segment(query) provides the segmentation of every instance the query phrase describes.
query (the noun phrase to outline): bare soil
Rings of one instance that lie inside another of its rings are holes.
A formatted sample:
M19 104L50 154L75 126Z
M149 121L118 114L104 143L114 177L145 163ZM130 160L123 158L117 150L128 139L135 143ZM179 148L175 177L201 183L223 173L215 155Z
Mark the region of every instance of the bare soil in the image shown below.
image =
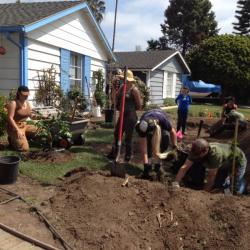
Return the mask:
M214 194L183 188L177 191L172 189L167 183L154 182L138 179L131 175L127 187L121 186L124 180L116 177L111 177L108 171L91 172L87 171L83 162L83 167L70 172L54 186L44 186L24 176L19 176L17 183L5 186L0 186L19 194L39 208L68 243L75 249L83 250L88 249L167 249L171 250L188 249L192 250L209 249L222 249L249 250L250 224L250 196L228 196L221 193ZM62 245L56 240L34 212L30 210L28 205L17 199L0 206L1 222L15 228L40 240L63 249ZM225 133L217 138L210 138L205 130L215 121L207 120L200 136L212 141L232 142L232 132L225 131ZM197 136L197 127L199 120L192 119L187 130L188 134L183 140L185 144L191 143ZM239 144L245 152L250 163L250 151L248 144L250 133L246 131L239 134ZM100 153L105 154L109 152L111 145L91 145ZM0 202L7 200L9 195L0 191ZM135 150L132 162L139 162L139 151Z

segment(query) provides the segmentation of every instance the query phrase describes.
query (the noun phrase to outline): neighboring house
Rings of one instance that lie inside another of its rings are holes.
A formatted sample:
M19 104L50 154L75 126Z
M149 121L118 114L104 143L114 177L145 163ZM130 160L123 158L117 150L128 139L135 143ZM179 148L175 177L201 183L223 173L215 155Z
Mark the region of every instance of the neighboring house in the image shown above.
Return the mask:
M187 64L182 56L179 51L173 50L163 50L161 51L145 51L123 52L116 52L115 54L117 61L116 66L122 68L126 66L133 71L134 75L140 77L141 80L145 82L148 87L150 87L150 102L153 104L163 104L164 99L168 97L171 98L175 98L179 93L182 83L182 74L190 74L190 70Z
M34 96L34 92L37 86L38 80L38 74L41 70L50 68L53 63L58 74L56 79L61 85L65 93L71 86L76 85L80 86L85 96L89 96L91 89L91 79L93 72L99 69L103 70L105 77L106 73L106 65L108 61L114 61L115 57L101 29L96 21L87 4L83 1L61 1L59 2L40 2L26 3L0 4L0 45L6 49L6 53L0 56L0 93L8 94L11 88L16 88L20 85L27 85L31 91L31 100Z

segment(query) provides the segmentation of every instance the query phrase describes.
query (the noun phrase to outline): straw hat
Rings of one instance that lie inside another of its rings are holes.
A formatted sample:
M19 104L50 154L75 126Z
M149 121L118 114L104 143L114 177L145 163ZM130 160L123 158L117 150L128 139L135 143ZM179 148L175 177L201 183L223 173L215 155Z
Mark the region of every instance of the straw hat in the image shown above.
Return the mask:
M136 80L134 78L133 72L132 71L128 69L127 71L127 75L126 80L129 82L135 82ZM119 75L120 78L124 79L124 71L122 75Z

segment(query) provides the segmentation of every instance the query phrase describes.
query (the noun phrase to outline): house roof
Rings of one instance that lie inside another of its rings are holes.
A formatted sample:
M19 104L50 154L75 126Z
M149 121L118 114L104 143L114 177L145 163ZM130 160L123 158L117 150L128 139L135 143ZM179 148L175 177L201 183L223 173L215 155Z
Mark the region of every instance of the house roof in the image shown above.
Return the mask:
M23 26L34 23L45 18L72 7L82 2L78 1L63 1L59 2L53 1L51 2L43 2L21 3L0 4L0 26Z
M72 1L68 0L68 1L32 2L20 3L0 4L0 32L29 32L41 27L75 12L84 9L94 24L94 26L100 37L104 43L106 48L114 61L117 61L106 38L102 30L97 22L86 1Z
M122 52L116 52L114 53L117 59L116 66L119 67L123 67L127 66L128 68L132 70L141 69L147 69L154 70L160 66L165 62L171 58L176 55L178 55L189 73L190 71L184 59L179 52L173 49L168 49L170 50L166 50L144 51Z

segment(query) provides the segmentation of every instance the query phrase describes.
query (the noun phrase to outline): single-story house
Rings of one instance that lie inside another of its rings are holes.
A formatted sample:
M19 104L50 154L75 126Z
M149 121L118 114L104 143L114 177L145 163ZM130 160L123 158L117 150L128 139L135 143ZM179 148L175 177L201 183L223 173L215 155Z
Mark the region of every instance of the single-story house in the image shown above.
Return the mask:
M61 84L62 88L65 92L73 85L79 85L86 96L91 96L91 80L93 72L102 69L105 77L107 62L116 60L105 36L86 2L82 1L64 1L56 2L51 2L40 2L0 4L0 47L2 47L0 51L0 93L4 94L8 94L11 89L16 88L20 85L25 85L29 87L31 91L31 100L34 96L34 92L38 83L38 72L50 68L53 64L57 73L56 81Z
M115 54L117 61L115 66L122 68L126 66L133 71L134 75L139 77L150 89L150 102L153 104L163 104L164 99L168 97L171 98L175 98L179 93L180 89L182 85L182 78L183 74L190 74L191 72L187 64L182 56L179 51L174 50L170 49L171 50L153 51L145 51L123 52L116 52Z

